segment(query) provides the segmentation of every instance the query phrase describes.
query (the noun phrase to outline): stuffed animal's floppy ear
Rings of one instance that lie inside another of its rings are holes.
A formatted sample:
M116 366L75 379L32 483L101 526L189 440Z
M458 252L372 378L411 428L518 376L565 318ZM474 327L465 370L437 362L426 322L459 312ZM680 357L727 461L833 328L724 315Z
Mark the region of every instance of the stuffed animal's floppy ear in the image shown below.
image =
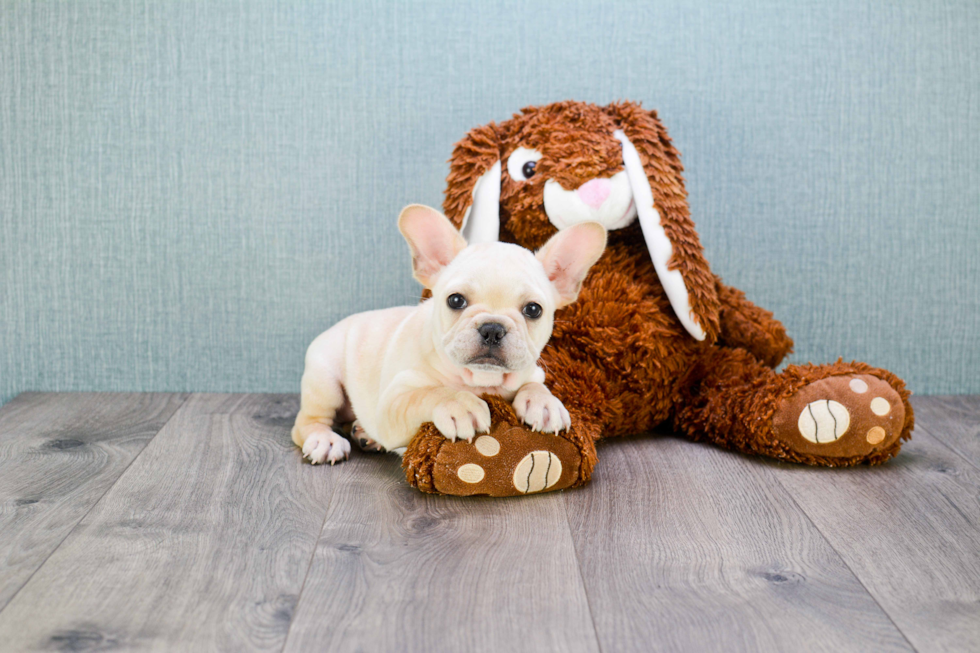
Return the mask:
M463 234L468 243L496 242L499 238L499 215L501 176L499 128L495 123L472 129L455 147L450 164L444 208L446 215Z
M687 331L698 340L716 341L719 331L719 303L716 286L690 215L683 186L681 159L655 115L632 103L609 105L607 109L623 126L613 134L622 144L624 165L631 188L641 228L656 271L678 318Z
M413 261L413 276L427 288L432 288L443 268L448 265L467 244L465 240L446 217L434 209L423 205L411 205L404 208L398 217L398 227L410 247Z
M575 301L589 270L603 254L606 245L607 235L606 229L599 222L584 222L569 227L552 236L536 254L536 258L541 262L549 279L558 293L558 309Z

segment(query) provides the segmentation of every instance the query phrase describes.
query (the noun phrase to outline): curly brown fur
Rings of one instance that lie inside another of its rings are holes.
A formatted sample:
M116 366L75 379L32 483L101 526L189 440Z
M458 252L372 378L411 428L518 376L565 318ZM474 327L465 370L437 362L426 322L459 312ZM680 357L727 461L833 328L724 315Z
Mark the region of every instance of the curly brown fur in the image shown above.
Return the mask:
M721 347L744 348L769 367L774 368L793 350L793 341L788 336L782 324L775 320L772 313L755 305L747 300L743 291L724 285L719 278L717 284L718 297L721 304L720 320L721 332L718 342Z
M500 239L537 249L557 230L545 212L544 183L551 179L569 192L596 178L607 178L623 170L622 147L612 133L621 128L636 149L653 192L663 228L673 246L668 268L680 271L688 291L692 312L707 336L702 342L694 339L682 328L654 269L638 221L610 232L606 251L589 276L576 303L556 314L553 338L541 356L549 387L570 411L579 460L567 462L579 469L577 485L588 480L596 461L591 439L636 433L668 423L693 440L708 441L733 450L812 465L833 466L880 463L895 455L915 423L905 384L889 372L859 362L795 366L778 373L773 370L791 351L794 343L771 313L749 302L740 290L726 286L711 273L689 212L680 156L655 113L628 101L604 106L562 101L548 106L526 108L507 121L474 129L454 148L444 208L458 228L472 202L474 184L499 160L502 164L500 204ZM793 422L803 400L820 388L827 388L852 412L852 423L866 430L876 417L866 405L876 393L888 400L891 412L880 422L888 427L884 439L871 427L866 437L855 425L839 444L805 441ZM428 461L439 444L430 428L424 426L405 457L409 481L428 492L434 490ZM534 176L527 180L511 179L504 162L520 146L540 152ZM866 396L849 392L847 383L873 382L874 391ZM508 406L495 406L501 420L513 425L513 412Z

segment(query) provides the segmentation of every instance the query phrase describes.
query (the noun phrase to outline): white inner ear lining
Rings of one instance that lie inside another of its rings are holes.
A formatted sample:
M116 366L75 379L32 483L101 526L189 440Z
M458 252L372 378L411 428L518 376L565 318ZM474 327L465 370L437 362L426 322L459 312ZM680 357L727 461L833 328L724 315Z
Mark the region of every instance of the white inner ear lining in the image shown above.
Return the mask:
M678 319L691 336L700 341L705 339L706 333L698 323L690 307L689 295L682 275L679 270L668 270L668 263L673 251L673 247L661 223L661 216L655 206L652 190L638 153L633 145L622 130L615 130L614 137L622 143L624 167L628 177L643 235L655 269Z

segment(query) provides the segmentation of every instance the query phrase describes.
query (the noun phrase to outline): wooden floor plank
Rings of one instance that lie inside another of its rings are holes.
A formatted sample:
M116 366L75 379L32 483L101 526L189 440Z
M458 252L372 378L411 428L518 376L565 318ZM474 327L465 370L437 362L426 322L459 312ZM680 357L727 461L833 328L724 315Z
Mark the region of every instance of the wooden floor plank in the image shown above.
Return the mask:
M17 592L112 485L184 401L185 395L155 394L27 393L17 397L0 409L0 575L0 611L4 608Z
M962 456L976 467L980 468L980 396L945 396L915 397L914 401L917 423L924 425L931 434Z
M12 650L140 649L175 650L470 650L810 650L970 650L980 648L980 398L915 398L918 430L897 459L882 467L830 470L771 463L668 437L654 436L607 442L593 484L581 490L510 500L433 497L407 487L395 456L358 455L334 469L303 464L288 435L298 405L296 396L214 395L164 395L26 395L21 396L0 409L0 563L0 648Z
M913 399L918 424L910 442L905 444L900 455L882 467L835 470L810 470L788 466L774 466L774 475L796 500L909 640L919 651L955 651L980 650L980 470L939 441L939 429L950 428L950 422L936 419L930 398Z
M330 496L321 469L302 462L287 434L297 408L297 397L193 395L0 615L0 640L11 650L63 650L116 648L150 650L281 650Z
M598 651L597 645L560 494L551 494L510 499L466 498L424 495L406 485L397 457L360 455L340 466L321 469L323 482L333 488L334 496L288 639L286 650L361 651Z
M666 436L648 436L605 442L599 450L600 461L592 485L585 490L566 493L565 500L600 644L604 651L675 651L908 650L909 644L809 520L772 477L768 466L754 459Z

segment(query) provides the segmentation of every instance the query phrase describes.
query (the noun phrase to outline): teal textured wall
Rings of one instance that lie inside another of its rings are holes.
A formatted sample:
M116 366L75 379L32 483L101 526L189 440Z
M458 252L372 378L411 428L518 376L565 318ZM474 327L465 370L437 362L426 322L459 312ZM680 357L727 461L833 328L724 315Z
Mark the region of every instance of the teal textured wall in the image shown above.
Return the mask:
M684 156L693 212L714 270L782 319L798 342L794 361L859 358L895 370L919 393L980 393L980 4L972 0L879 2L857 0L657 2L488 2L476 1L302 3L228 2L0 2L0 402L24 390L167 390L298 391L304 348L317 333L350 312L414 301L418 293L394 218L405 203L439 204L451 146L471 126L505 118L522 106L572 98L602 103L625 97L657 109Z

